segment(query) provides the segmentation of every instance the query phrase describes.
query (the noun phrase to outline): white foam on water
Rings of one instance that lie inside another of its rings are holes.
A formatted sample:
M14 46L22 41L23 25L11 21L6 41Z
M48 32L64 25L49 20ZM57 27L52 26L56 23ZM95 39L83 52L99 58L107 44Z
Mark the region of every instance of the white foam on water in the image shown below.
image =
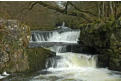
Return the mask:
M8 74L5 70L5 73L4 71L2 75L5 76L9 76L11 74Z
M55 67L51 67L46 70L52 73L50 73L45 75L41 74L38 76L34 77L32 81L121 81L121 76L117 74L116 74L112 71L105 68L96 68L96 61L97 57L93 55L89 55L74 53L69 52L67 53L57 53L57 55L63 57L60 59L55 61L57 61L57 66Z
M51 49L49 50L56 52L56 56L61 58L57 59L52 59L52 58L47 61L46 66L47 68L49 63L52 66L45 70L49 72L51 72L46 74L41 74L37 76L36 76L31 80L29 81L121 81L121 73L119 73L109 70L106 68L97 68L96 66L97 60L97 56L95 55L89 55L78 53L67 52L65 46L54 46L49 48ZM47 38L47 41L45 41L45 38L41 35L42 36L35 34L36 42L58 42L73 43L77 43L79 36L80 31L69 31L67 32L60 33L58 32L54 32L50 34ZM64 52L66 53L59 53L61 52L65 51Z
M57 53L66 52L66 46L53 46L48 48L50 49L50 50ZM56 55L57 55L57 54L56 53Z
M41 33L37 32L34 32L33 35L35 39L35 41L31 40L33 39L31 35L31 37L30 42L34 42L38 43L45 42L59 42L72 43L77 43L79 37L80 31L79 30L77 31L68 31L60 33L58 31L54 31L47 34L46 36Z
M6 78L4 76L0 75L0 79Z
M4 73L0 74L0 79L6 78L6 77L10 75L11 74L6 73L8 72L2 72Z

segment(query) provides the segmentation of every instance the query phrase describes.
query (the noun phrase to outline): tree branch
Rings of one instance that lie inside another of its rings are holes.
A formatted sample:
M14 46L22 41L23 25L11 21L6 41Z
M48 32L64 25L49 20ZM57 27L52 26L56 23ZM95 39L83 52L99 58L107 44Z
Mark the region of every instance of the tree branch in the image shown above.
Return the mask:
M51 5L49 5L44 2L40 1L41 2L37 2L44 7L46 7L46 8L55 10L61 13L64 13L65 11L65 9L60 9L62 8L55 7Z
M50 5L42 1L38 2L36 2L32 3L30 9L29 7L30 11L36 4L38 4L49 9L51 9L63 14L77 17L80 17L89 22L91 22L93 21L89 19L91 18L87 18L84 13L79 13L79 14L75 12L71 12L67 13L67 9L68 3L66 5L65 9L61 9L61 8Z
M72 2L69 1L67 2L77 10L80 12L86 13L92 15L92 16L96 16L96 15L88 11L79 9L77 6L72 3Z
M69 2L68 0L65 6L65 8L66 14L67 14Z
M30 2L28 6L29 6L29 10L33 9L33 7L37 4L39 3L37 2Z

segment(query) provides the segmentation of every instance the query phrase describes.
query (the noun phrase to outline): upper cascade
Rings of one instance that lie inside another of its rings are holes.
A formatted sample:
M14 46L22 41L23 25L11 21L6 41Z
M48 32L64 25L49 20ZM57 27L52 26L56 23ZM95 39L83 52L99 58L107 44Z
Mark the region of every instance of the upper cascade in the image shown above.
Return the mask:
M73 43L77 43L80 33L80 30L76 29L74 30L73 28L73 30L70 28L65 26L65 22L63 22L62 26L57 26L59 27L55 30L51 31L40 31L38 30L30 32L32 33L31 36L30 42L38 43L39 41L39 43L42 42L60 42Z
M71 31L66 31L61 33L57 31L32 31L32 33L30 41L31 42L37 43L40 42L38 43L43 42L60 42L73 43L77 43L80 33L80 31L78 30L75 30Z

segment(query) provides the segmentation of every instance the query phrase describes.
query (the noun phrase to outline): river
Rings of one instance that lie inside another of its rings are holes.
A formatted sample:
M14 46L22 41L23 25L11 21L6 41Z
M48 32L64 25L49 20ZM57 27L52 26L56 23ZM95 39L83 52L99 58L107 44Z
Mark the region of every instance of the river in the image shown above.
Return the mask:
M51 50L52 51L56 52L56 57L48 59L48 61L46 63L46 69L44 69L41 71L45 73L41 73L36 76L35 76L29 81L121 81L121 75L120 73L116 71L112 71L106 68L98 68L97 65L97 55L86 54L80 53L75 53L67 50L66 45L71 44L77 44L77 43L79 36L80 31L78 30L73 30L69 31L64 31L60 32L56 31L33 31L30 43L32 43L43 46L44 47ZM46 45L49 44L51 45Z

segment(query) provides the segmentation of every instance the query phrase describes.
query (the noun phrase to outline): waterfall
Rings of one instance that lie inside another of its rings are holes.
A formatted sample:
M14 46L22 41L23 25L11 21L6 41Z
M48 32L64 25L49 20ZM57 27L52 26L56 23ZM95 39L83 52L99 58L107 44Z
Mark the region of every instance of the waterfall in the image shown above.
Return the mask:
M50 50L57 53L61 53L66 52L66 45L64 46L53 46L49 48Z
M56 62L57 62L56 69L65 68L72 68L76 67L74 68L79 67L96 67L96 56L89 55L79 54L69 52L67 53L56 53L58 54L56 55L61 57L61 59L57 59ZM52 66L51 70L53 68Z
M37 31L36 32L34 31L33 30L30 42L62 42L73 43L77 43L80 32L79 30L74 30L76 31L67 31L63 32L57 31L45 31L41 32Z
M97 57L96 55L87 55L83 54L79 53L81 54L77 53L67 52L66 50L66 46L55 46L48 48L52 51L56 52L56 56L61 57L61 59L53 59L55 60L54 62L52 58L51 57L52 61L50 60L51 59L47 60L50 61L52 62L50 62L51 66L56 65L56 69L59 68L66 68L81 67L96 67L96 63ZM55 68L55 66L51 68L51 69ZM47 62L47 64L46 67L48 64ZM58 64L55 64L56 63Z
M56 52L56 57L51 57L47 60L46 65L46 69L42 70L48 73L46 74L41 74L40 72L40 75L33 77L33 79L29 81L121 81L121 76L118 74L121 74L114 71L109 70L106 68L97 68L96 63L97 65L97 56L95 55L87 55L82 53L78 53L68 52L66 45L58 45L56 44L62 42L71 44L73 43L77 43L79 36L80 31L75 31L75 30L73 31L66 31L60 32L56 31L42 32L39 31L35 32L32 33L31 40L30 42L37 42L37 44L44 42L48 44L52 42L54 42L54 45L52 44L45 48L51 49L49 50Z

